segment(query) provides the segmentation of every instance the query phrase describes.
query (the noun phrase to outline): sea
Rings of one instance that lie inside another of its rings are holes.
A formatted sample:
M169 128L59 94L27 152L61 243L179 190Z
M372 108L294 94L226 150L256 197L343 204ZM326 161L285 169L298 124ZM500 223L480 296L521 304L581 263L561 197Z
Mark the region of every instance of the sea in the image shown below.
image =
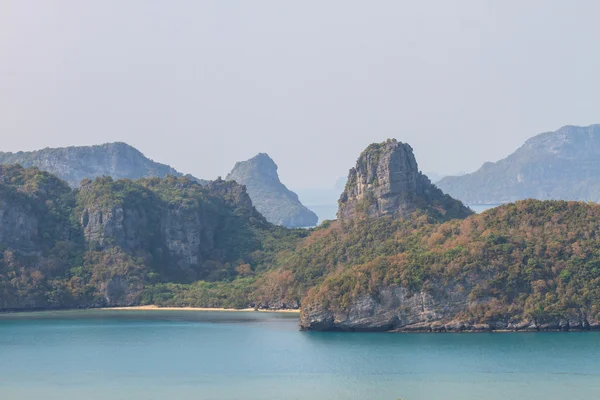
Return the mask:
M417 334L310 332L298 330L298 314L283 313L237 312L91 310L10 314L0 314L0 399L5 400L166 400L282 400L286 399L339 400L522 400L600 399L600 332L540 333L509 333Z

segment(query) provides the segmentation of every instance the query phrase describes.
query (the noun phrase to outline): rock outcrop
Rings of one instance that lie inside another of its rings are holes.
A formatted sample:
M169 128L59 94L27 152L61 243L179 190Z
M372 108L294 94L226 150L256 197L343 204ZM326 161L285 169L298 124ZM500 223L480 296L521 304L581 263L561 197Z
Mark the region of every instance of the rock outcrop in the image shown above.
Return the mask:
M348 309L332 310L311 303L303 309L300 326L304 329L322 331L367 331L420 332L474 332L497 331L563 331L600 330L600 319L590 318L583 314L574 312L570 315L541 320L531 317L518 317L490 318L483 322L477 322L465 315L465 311L477 305L469 301L468 291L441 284L433 291L414 291L395 285L382 287L374 294L360 296L353 301Z
M206 184L206 188L211 194L220 198L228 205L234 208L236 214L254 218L261 221L266 222L266 219L256 210L248 193L244 186L234 181L226 181L219 178Z
M442 219L463 218L473 213L460 202L445 194L439 189L424 175L420 172L411 146L392 139L382 143L370 145L360 156L355 167L350 170L345 189L340 198L339 205L338 218L342 220L352 218L359 215L366 215L370 217L376 217L387 215L402 217L406 217L416 210L422 210Z
M434 332L509 330L600 330L600 205L591 203L527 200L495 208L477 216L471 213L459 202L441 192L420 173L410 147L392 140L367 148L352 171L340 203L340 221L329 221L312 230L288 229L270 224L254 207L244 185L220 179L203 186L185 177L146 178L135 181L105 177L84 181L77 190L47 172L19 166L0 167L0 310L90 307L153 304L168 306L287 308L301 307L301 327L316 330Z
M529 198L544 200L571 200L600 202L600 138L600 124L586 127L566 126L554 132L542 133L526 141L524 145L506 158L496 162L487 162L475 172L460 176L445 177L437 183L442 190L468 204L501 204Z
M474 215L458 201L444 194L419 173L411 147L393 140L370 146L361 155L355 168L351 170L346 188L339 202L338 218L342 221L316 231L299 253L288 261L300 288L306 293L301 302L301 328L311 330L427 332L600 330L600 270L597 266L600 259L600 206L576 202L527 200L501 206L480 215Z
M288 189L279 179L275 162L266 154L262 153L246 161L236 163L233 169L228 175L226 179L235 181L245 186L256 209L271 223L292 228L299 227L308 227L315 226L318 221L317 215L302 204L296 194Z
M20 166L0 166L0 309L15 309L73 307L122 306L138 304L148 284L160 282L190 283L198 280L217 281L234 278L238 274L236 267L243 264L240 274L252 275L251 263L261 262L262 239L273 231L285 236L287 230L271 225L257 212L243 186L231 181L218 180L203 186L185 177L147 178L136 181L106 177L83 181L79 189L73 190L64 182L50 174L35 168L26 169Z
M22 202L20 196L13 196L9 196L4 190L0 189L0 242L6 247L16 247L25 252L37 252L36 239L39 228L39 221L35 214L31 213L26 204Z
M13 164L19 164L25 167L35 167L53 174L67 182L72 187L78 187L83 179L93 179L97 177L109 176L115 179L129 178L133 180L148 177L182 176L184 175L169 166L152 161L143 155L140 151L125 143L115 142L101 145L57 148L49 148L28 152L7 153L0 152L0 164L6 165ZM188 177L202 184L207 182L190 176Z
M200 279L211 279L211 263L227 261L228 255L235 249L226 247L222 242L228 243L229 238L243 233L246 223L268 228L267 222L253 207L245 188L235 182L213 181L204 187L186 178L169 177L163 180L156 178L142 180L135 182L125 180L115 181L107 176L93 181L84 181L78 193L78 203L81 209L80 220L87 246L94 250L104 250L115 247L132 254L146 253L163 275L171 280L189 282Z
M68 222L64 220L59 202L69 203L73 200L66 197L71 193L70 189L66 184L50 174L35 170L29 170L16 166L0 166L0 248L16 249L25 254L38 254L54 241L67 240L69 236Z

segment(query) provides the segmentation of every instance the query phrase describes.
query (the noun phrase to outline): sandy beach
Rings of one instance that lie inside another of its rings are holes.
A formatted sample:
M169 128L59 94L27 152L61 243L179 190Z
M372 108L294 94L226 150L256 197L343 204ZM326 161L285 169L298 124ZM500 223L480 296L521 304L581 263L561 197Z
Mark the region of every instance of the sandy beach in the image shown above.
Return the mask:
M263 310L265 309L256 310L252 308L239 309L223 308L214 308L192 307L161 307L154 305L147 305L143 306L119 307L108 307L102 309L109 310L138 311L142 310L177 311L208 311L231 312L266 312L271 313L275 312L282 313L298 313L301 311L292 309L276 310Z

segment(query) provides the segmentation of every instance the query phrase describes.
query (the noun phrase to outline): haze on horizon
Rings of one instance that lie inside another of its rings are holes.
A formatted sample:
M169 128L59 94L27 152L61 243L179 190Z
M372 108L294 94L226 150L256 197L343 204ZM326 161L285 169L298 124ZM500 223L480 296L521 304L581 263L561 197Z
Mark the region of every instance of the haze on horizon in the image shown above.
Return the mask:
M370 143L394 137L413 146L421 169L444 174L476 170L484 162L502 159L535 134L569 125L587 125L600 122L598 96L600 89L600 54L598 50L600 3L595 1L441 1L419 2L397 1L360 2L352 1L303 2L259 1L118 1L114 0L33 2L0 0L0 108L0 152L123 141L140 149L146 156L201 178L224 177L235 163L265 151L277 162L282 181L292 188L330 187L353 166L359 153Z

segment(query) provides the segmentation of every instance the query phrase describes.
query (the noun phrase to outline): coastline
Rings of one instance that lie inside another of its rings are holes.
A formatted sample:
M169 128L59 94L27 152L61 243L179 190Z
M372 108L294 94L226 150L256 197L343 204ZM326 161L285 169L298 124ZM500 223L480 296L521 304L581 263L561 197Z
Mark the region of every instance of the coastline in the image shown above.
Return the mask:
M252 312L275 313L295 313L299 314L301 310L289 309L282 309L278 310L264 309L244 308L244 309L221 308L195 307L161 307L154 305L146 305L142 306L111 307L99 308L105 310L130 311L194 311L217 312Z

